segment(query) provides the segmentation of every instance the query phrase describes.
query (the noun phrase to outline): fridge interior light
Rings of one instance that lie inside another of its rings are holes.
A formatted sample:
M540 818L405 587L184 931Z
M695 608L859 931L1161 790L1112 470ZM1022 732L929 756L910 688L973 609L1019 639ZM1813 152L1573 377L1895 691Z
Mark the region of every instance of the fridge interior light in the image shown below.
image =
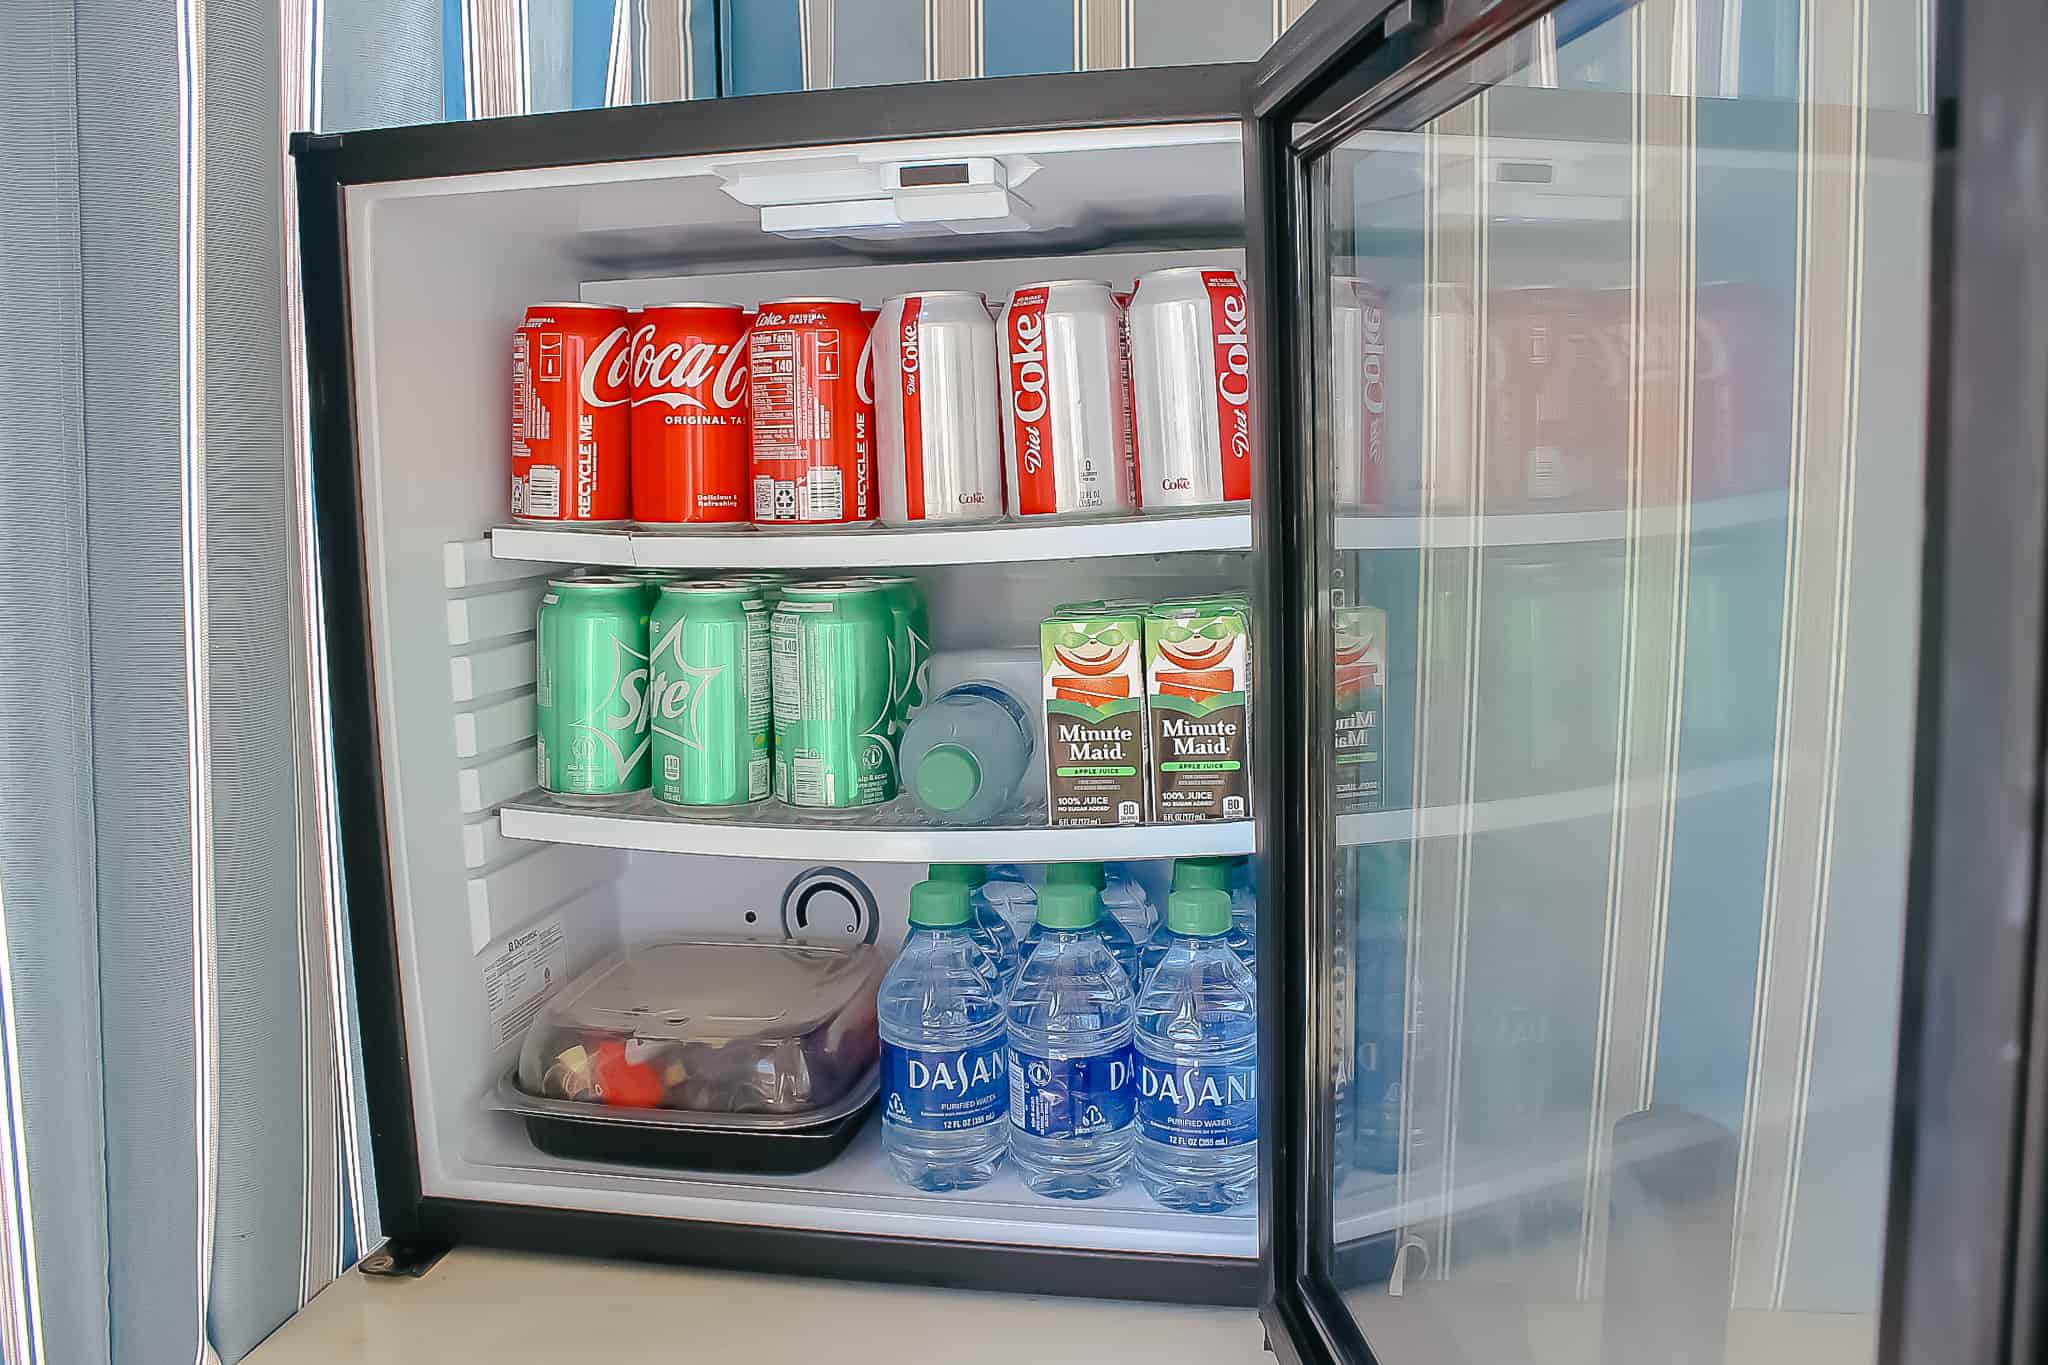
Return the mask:
M887 236L1016 231L1033 227L1027 204L1010 191L1039 168L1033 158L968 156L926 160L868 160L856 153L725 164L715 167L725 193L741 203L761 209L762 230L784 236Z

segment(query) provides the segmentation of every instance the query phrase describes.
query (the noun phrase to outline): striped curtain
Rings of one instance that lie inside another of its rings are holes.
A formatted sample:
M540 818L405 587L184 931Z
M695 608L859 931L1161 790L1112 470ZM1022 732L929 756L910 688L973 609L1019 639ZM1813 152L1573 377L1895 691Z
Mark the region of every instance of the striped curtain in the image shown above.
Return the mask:
M310 703L318 643L306 634L303 469L295 460L304 389L288 359L297 316L286 287L285 130L317 119L319 54L360 48L361 14L325 16L311 1L193 0L141 7L113 0L15 0L0 18L0 286L11 305L0 330L0 1225L0 1353L11 1364L238 1360L376 1236L350 1156L359 1116L346 1101L345 952L335 932L319 773L324 730ZM396 62L382 86L357 73L335 85L352 112L406 111ZM431 61L417 87L437 95Z
M339 94L323 112L323 129L342 130L405 121L476 118L731 95L958 78L1251 60L1309 7L1307 0L821 0L369 0L362 5L338 6L323 63ZM440 53L438 109L406 119L358 99L358 86L391 86L387 65L394 49L410 56L430 42Z

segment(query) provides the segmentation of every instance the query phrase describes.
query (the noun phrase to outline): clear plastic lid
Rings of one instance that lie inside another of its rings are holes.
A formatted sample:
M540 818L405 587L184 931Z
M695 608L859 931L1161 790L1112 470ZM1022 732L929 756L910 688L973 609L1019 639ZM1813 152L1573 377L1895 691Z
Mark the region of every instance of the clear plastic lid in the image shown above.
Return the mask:
M879 1055L874 992L888 961L873 945L829 945L762 939L707 937L654 943L602 960L548 1001L529 1028L518 1065L518 1087L530 1095L634 1109L667 1109L709 1114L805 1114L830 1108L858 1084Z

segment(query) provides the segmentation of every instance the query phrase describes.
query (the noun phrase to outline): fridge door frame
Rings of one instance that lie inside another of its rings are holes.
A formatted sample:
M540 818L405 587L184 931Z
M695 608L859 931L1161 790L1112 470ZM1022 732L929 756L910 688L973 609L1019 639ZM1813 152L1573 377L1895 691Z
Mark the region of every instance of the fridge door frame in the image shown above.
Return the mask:
M2035 68L2048 45L2048 8L1936 0L1930 340L1915 750L1900 1019L1877 1358L1886 1365L1990 1365L2034 1359L2048 1343L2048 1004L2048 939L2041 935L2045 612L2048 608L2048 328L2048 93ZM1302 911L1266 917L1261 993L1271 1003L1261 1024L1269 1121L1262 1134L1263 1316L1274 1352L1286 1363L1378 1360L1333 1286L1315 1278L1313 1248L1329 1235L1331 1138L1316 1099L1333 1084L1325 949L1331 868L1326 774L1309 724L1321 679L1299 665L1328 649L1328 611L1319 589L1332 555L1316 496L1309 308L1314 277L1305 169L1316 155L1396 106L1429 107L1431 84L1557 7L1555 0L1320 0L1256 66L1247 111L1248 282L1255 293L1257 427L1268 442L1255 521L1259 602L1270 626L1260 636L1261 675L1288 683L1268 689L1259 776L1266 903Z
M357 467L353 349L349 323L345 197L348 187L400 180L678 156L942 136L1191 122L1238 123L1242 117L1246 64L1216 64L749 96L293 137L299 213L309 399L310 479L315 512L328 705L335 766L332 800L344 889L342 910L353 951L373 1168L383 1230L393 1241L429 1246L459 1242L825 1276L1019 1292L1255 1306L1262 1272L1256 1260L878 1236L584 1211L433 1196L423 1192L407 1053L375 680L370 671L372 627Z

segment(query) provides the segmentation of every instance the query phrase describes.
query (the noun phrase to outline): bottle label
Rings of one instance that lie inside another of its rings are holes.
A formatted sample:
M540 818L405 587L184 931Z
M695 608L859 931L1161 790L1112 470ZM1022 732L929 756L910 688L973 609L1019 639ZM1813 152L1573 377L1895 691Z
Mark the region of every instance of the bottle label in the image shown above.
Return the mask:
M1114 1131L1132 1123L1135 1111L1133 1088L1135 1055L1129 1043L1108 1052L1081 1057L1053 1058L1013 1049L1009 1058L1010 1118L1017 1127L1034 1136L1056 1138L1087 1137Z
M1000 1034L987 1042L963 1049L918 1049L882 1042L883 1102L888 1121L922 1131L959 1131L1001 1121L1004 1115L1004 1039Z
M1140 1058L1138 1080L1138 1118L1144 1138L1182 1149L1218 1149L1254 1142L1257 1136L1256 1062L1176 1067Z

